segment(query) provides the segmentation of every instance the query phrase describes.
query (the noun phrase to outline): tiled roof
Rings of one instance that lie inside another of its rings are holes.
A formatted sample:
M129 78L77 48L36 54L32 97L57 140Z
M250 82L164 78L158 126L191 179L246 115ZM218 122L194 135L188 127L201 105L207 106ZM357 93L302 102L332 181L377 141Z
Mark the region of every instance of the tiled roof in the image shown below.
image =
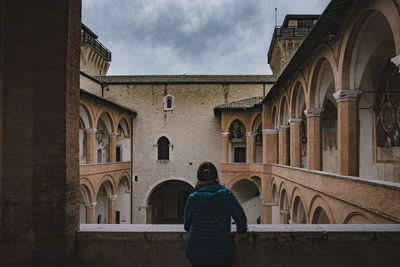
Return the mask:
M261 105L262 101L263 101L263 97L254 97L252 98L245 99L238 101L233 102L226 104L220 105L214 108L214 111L219 110L238 109L246 109L251 108L256 106Z

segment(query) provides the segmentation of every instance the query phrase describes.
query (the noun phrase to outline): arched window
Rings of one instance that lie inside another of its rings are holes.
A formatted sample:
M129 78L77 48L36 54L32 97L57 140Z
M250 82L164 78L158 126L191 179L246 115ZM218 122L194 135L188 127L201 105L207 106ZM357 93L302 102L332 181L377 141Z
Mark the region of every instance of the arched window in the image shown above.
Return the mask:
M169 160L169 149L170 143L168 139L169 138L163 137L160 138L157 143L158 151L158 160Z
M172 95L166 95L164 98L163 102L164 104L164 109L165 111L172 110L173 110L174 106L174 99Z

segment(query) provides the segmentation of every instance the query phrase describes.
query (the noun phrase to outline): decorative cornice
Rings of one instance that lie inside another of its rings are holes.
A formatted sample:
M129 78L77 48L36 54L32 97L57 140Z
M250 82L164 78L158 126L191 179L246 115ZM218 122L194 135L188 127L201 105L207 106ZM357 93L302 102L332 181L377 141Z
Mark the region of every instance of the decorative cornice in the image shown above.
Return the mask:
M110 201L111 200L117 200L118 196L119 195L112 195L108 197Z
M97 131L97 129L95 128L87 128L84 130L88 133L96 133Z
M399 74L400 72L400 54L395 57L390 60L397 66L398 69L399 67Z
M358 101L359 97L362 93L362 91L358 90L350 90L345 89L337 91L333 94L333 95L337 102L337 103L347 101Z
M290 120L289 118L289 123L290 125L295 124L299 124L303 121L302 120L301 118L291 118Z
M310 108L306 110L305 109L304 114L305 114L307 118L312 117L320 117L321 113L325 110L321 108Z
M263 129L262 132L262 134L266 134L264 135L271 134L277 134L277 130L275 129Z
M288 130L290 126L288 125L282 125L278 126L278 128L279 131L284 131Z
M229 134L231 133L227 132L221 132L221 135L224 137L229 137Z
M246 134L245 132L246 136L255 136L258 134L255 132L246 132Z
M91 208L95 208L95 207L97 204L97 202L92 202L94 203L88 203L87 202L86 207Z

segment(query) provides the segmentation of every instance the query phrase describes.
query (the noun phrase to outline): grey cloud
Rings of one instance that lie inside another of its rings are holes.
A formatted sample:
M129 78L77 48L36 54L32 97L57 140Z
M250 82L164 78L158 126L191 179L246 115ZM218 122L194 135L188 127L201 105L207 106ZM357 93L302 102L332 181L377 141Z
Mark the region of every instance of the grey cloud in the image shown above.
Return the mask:
M105 44L113 53L113 60L110 70L110 74L228 74L242 73L255 74L267 73L266 55L274 25L274 7L278 7L281 21L286 13L317 13L322 11L329 1L325 0L303 0L299 1L281 0L268 1L260 0L179 0L171 1L157 0L137 1L115 0L111 1L103 0L83 0L83 21L99 35L99 40Z

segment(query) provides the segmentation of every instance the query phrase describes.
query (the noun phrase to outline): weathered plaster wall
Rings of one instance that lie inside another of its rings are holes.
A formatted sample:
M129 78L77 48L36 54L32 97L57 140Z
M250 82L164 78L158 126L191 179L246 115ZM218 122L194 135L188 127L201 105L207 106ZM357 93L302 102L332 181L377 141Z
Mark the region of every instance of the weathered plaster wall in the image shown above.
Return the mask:
M138 114L134 121L133 134L133 165L134 171L133 176L138 176L138 180L133 187L133 223L146 223L147 200L151 190L162 181L175 179L187 182L193 186L197 180L196 173L198 166L205 161L211 161L218 167L221 160L221 134L219 119L213 114L213 108L218 105L255 96L262 96L264 91L263 84L214 84L135 84L109 85L109 91L105 90L105 98L130 108L137 110ZM157 161L157 140L163 136L168 137L170 144L170 161ZM173 111L164 111L163 98L168 94L174 96ZM266 92L271 87L267 83Z

